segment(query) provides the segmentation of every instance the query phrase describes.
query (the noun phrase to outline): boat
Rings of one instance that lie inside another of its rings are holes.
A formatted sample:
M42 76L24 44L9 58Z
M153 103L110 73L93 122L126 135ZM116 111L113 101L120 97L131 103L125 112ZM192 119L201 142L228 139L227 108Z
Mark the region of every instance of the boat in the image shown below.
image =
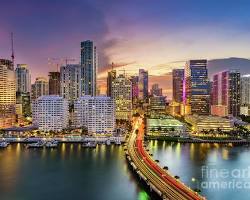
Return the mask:
M82 146L88 148L95 148L97 146L97 142L95 141L93 142L88 142L83 144Z
M45 146L47 147L45 148L56 148L58 146L58 142L55 140L50 141L46 142Z
M34 143L28 144L28 148L40 148L44 147L46 142L41 140L36 143Z
M107 145L110 145L111 143L112 142L108 139L106 142Z
M5 141L1 141L0 144L0 148L6 148L9 144L9 143Z

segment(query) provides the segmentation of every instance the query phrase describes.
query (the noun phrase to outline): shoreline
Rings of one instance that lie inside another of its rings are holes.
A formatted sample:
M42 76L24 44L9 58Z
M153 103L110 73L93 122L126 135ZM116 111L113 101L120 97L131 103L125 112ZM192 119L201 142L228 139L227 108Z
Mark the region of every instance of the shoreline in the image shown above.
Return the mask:
M188 143L216 143L227 144L231 143L236 144L250 144L250 140L240 139L236 139L232 140L228 139L222 140L224 139L210 139L192 138L183 138L179 137L161 136L145 136L145 140L156 140L170 142Z

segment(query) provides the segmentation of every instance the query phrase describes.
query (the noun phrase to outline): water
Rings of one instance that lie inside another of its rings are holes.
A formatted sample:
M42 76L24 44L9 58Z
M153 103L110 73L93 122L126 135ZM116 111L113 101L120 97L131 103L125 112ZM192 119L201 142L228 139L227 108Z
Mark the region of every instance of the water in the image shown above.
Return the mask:
M144 187L137 183L137 180L128 168L125 159L122 147L113 145L109 146L100 145L95 149L86 149L77 144L61 144L58 149L26 149L24 145L14 144L5 149L0 149L0 200L42 200L46 199L65 200L71 199L102 200L151 200ZM232 177L232 173L229 177L222 177L220 172L219 177L214 177L214 174L208 175L202 171L203 166L208 166L208 169L218 169L227 170L231 172L236 169L242 175L239 170L246 169L250 166L250 148L243 146L232 147L232 146L209 144L188 144L172 143L157 141L150 141L149 146L150 152L154 153L154 158L160 160L160 166L169 166L169 171L174 175L178 175L182 181L192 188L198 188L202 190L202 194L210 200L232 200L236 199L245 200L250 200L250 171L242 177ZM233 180L243 183L249 183L248 188L239 189L221 188L205 188L200 184L207 183L215 181L228 183Z
M198 188L202 190L202 194L210 200L233 200L237 199L242 200L250 200L250 147L242 146L236 146L212 144L189 144L171 143L159 141L150 141L149 146L150 152L152 152L155 160L156 159L160 160L160 166L168 166L170 172L174 175L178 175L183 182L193 188ZM237 181L238 187L236 184Z
M100 145L95 149L89 149L83 148L78 144L61 144L58 149L26 149L24 145L18 144L12 144L6 149L0 149L0 200L42 200L46 199L63 200L75 199L98 200L149 200L150 198L141 185L139 185L130 171L126 163L123 150L121 146L108 146Z

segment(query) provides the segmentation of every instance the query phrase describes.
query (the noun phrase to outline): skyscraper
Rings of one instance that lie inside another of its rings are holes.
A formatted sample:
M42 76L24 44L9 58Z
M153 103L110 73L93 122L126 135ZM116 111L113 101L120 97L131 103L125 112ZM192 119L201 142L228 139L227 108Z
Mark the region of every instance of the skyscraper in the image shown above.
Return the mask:
M60 71L60 78L61 82L60 93L62 97L67 99L70 103L73 103L73 99L74 100L84 95L84 76L83 67L79 65L75 64L69 64L65 66L61 66Z
M139 100L144 101L146 101L147 103L148 99L148 71L147 71L143 69L139 69L139 79L138 83L139 91Z
M173 69L172 73L173 89L173 101L178 103L182 103L183 99L183 87L184 73L184 69Z
M162 89L161 87L160 89L158 84L153 84L151 90L151 95L154 96L152 95L157 96L162 96Z
M31 91L31 77L27 64L17 64L17 68L15 69L16 79L16 90L17 92L21 92L26 93Z
M60 72L49 72L49 95L60 95Z
M130 79L132 86L132 98L133 106L135 107L138 101L139 92L139 88L138 84L139 78L138 76L131 76Z
M46 78L44 77L37 77L34 84L32 84L31 89L31 98L32 100L36 100L37 98L41 96L48 95L48 82Z
M114 80L116 77L116 70L113 70L112 68L112 70L108 72L107 83L107 96L111 97L112 91L112 84Z
M116 119L130 120L132 115L132 86L131 82L125 75L121 74L113 81L112 88L112 95L111 95L115 102L116 110Z
M229 70L231 71L226 71L218 73L213 76L212 93L212 100L211 113L212 115L225 116L229 115L238 116L240 113L240 75L239 71L235 70Z
M187 62L185 66L184 79L185 82L183 94L184 99L183 100L185 108L185 112L184 110L185 115L189 114L208 115L210 114L210 104L209 83L207 69L207 60L189 60L191 61Z
M12 61L4 59L0 59L0 128L6 128L10 127L14 125L16 119L15 114L16 93L15 78L14 67Z
M248 75L243 75L241 78L241 105L243 105L250 106L250 74L246 74Z
M93 41L88 40L86 41L81 42L81 65L84 69L84 94L87 95L95 96L96 94L96 79L98 64L97 55L97 51L95 46L94 45Z

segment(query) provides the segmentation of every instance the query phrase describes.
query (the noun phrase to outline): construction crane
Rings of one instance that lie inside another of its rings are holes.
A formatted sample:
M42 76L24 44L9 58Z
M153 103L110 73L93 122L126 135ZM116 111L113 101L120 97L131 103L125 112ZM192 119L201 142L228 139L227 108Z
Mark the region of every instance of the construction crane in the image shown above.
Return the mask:
M56 66L58 72L59 70L59 66L64 65L62 64L66 64L67 66L68 62L73 62L77 60L74 58L48 58L48 65L54 68Z
M14 57L15 59L14 54L14 43L13 32L11 32L11 57L13 65L14 67Z

